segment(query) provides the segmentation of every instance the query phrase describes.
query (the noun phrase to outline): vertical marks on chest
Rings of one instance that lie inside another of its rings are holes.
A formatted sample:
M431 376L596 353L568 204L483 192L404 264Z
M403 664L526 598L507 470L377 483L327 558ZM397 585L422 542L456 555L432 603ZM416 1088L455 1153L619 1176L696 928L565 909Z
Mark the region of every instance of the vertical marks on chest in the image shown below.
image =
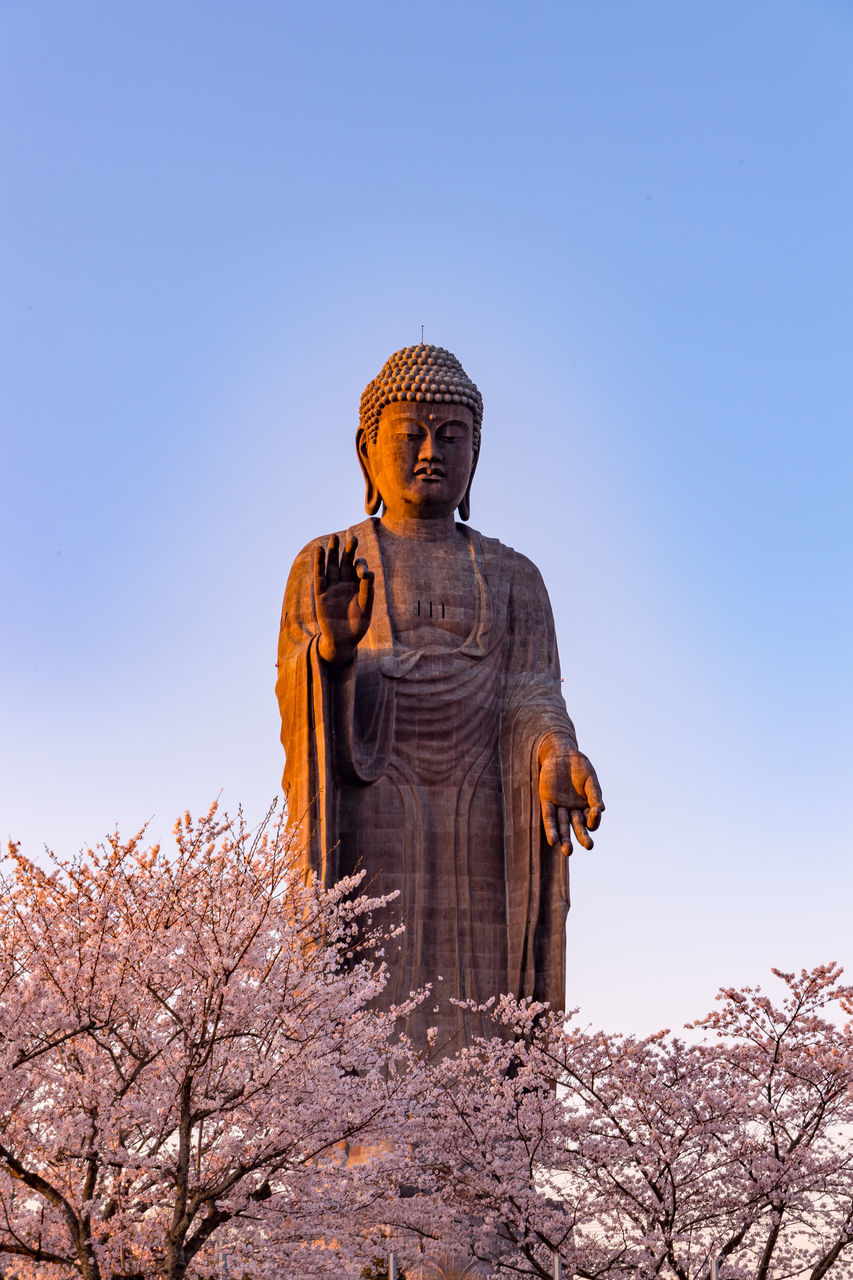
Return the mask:
M422 601L419 598L416 603L417 613L418 618L422 616L431 618L440 616L443 620L446 615L444 602Z

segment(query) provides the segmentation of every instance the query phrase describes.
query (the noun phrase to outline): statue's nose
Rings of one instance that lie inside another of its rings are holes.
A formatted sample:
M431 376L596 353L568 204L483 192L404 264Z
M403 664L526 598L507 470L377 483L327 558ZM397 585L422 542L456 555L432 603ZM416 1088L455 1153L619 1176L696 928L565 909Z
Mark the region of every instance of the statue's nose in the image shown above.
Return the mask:
M440 445L436 435L430 430L423 438L419 455L421 459L433 461L439 459L440 455Z

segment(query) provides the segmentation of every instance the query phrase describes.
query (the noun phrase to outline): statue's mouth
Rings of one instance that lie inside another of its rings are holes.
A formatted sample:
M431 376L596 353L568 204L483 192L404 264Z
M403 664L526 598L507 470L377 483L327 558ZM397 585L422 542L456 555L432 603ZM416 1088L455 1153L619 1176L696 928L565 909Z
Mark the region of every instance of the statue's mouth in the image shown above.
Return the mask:
M414 474L416 478L421 478L431 480L437 480L446 478L446 474L443 469L436 467L420 467L415 469Z

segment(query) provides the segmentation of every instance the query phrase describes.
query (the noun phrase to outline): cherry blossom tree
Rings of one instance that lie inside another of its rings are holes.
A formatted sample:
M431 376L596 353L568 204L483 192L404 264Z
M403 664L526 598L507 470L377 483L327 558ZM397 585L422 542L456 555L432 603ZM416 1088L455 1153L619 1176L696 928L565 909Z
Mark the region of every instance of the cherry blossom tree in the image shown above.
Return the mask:
M272 816L254 832L213 810L197 823L185 815L169 852L117 836L65 863L53 857L46 870L13 851L0 893L0 1259L8 1279L156 1280L234 1280L378 1275L392 1246L408 1276L418 1276L426 1255L480 1259L492 1276L553 1277L555 1256L583 1280L707 1280L714 1259L738 1280L824 1280L853 1272L853 1028L853 994L835 965L777 975L781 998L749 987L721 991L716 1008L681 1037L663 1032L643 1038L594 1031L540 1004L503 997L483 1007L495 1029L456 1053L407 1042L398 1019L430 994L415 992L406 1008L383 1012L384 949L394 942L386 901L360 897L357 877L328 890L302 883L285 826Z
M786 989L783 1000L775 1002L759 988L724 989L718 998L722 1006L696 1024L714 1032L719 1041L729 1095L737 1104L737 1131L730 1144L732 1190L743 1208L728 1235L719 1237L719 1255L759 1279L800 1273L812 1280L821 1280L832 1268L839 1276L853 1269L853 1028L826 1013L853 1014L853 989L841 985L841 970L833 963L797 974L773 970Z
M715 1259L722 1259L723 1273L757 1280L850 1275L853 1233L853 1035L833 1014L851 1013L851 993L834 964L798 974L778 973L784 997L775 1003L758 988L725 989L717 1010L695 1025L692 1039L661 1033L643 1039L588 1031L541 1006L504 999L492 1007L496 1036L476 1040L460 1054L431 1061L426 1054L413 1064L407 1096L410 1147L393 1174L405 1194L375 1207L389 1215L403 1258L447 1246L490 1263L493 1274L552 1277L555 1254L571 1272L591 1280L613 1275L703 1280ZM711 1040L696 1040L697 1031L713 1032Z
M254 833L214 809L204 819L179 821L170 852L113 836L104 844L44 870L13 848L0 902L0 1250L9 1276L174 1279L219 1275L223 1246L235 1257L231 1275L241 1275L250 1260L252 1277L359 1274L358 1258L342 1261L324 1213L324 1191L347 1166L346 1143L374 1141L400 1079L387 1050L395 1019L374 1003L386 982L381 953L388 934L372 919L384 902L356 896L358 879L344 881L328 892L302 883L283 823L272 816Z

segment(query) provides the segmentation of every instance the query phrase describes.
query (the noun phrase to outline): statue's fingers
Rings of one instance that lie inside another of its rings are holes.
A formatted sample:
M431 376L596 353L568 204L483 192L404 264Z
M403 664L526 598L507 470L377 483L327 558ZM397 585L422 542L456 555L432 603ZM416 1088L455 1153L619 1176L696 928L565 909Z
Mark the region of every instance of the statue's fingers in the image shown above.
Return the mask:
M350 532L347 537L343 552L341 556L340 565L341 572L349 571L353 566L356 548L358 544L355 536Z
M363 560L357 560L355 564L355 570L359 580L358 603L363 614L368 615L372 608L373 588L374 575Z
M570 809L571 823L578 842L585 848L589 850L593 848L593 842L587 831L582 811L578 809Z
M556 810L554 804L549 801L542 801L542 816L547 842L552 846L558 843L559 837L556 816Z
M315 597L322 594L326 589L326 581L325 572L326 566L325 555L325 551L322 546L318 546L315 550L314 561L314 583Z
M605 807L602 796L601 788L594 770L591 765L584 781L584 791L590 811L594 809L599 811L599 818Z
M585 812L587 830L596 830L600 824L602 812L604 808L603 804L599 805L591 805Z
M565 856L570 856L572 852L571 829L571 824L570 811L560 805L557 810L557 820L558 824L561 850Z
M326 574L327 578L338 578L340 565L339 562L339 539L337 535L332 535L329 540L326 556Z

